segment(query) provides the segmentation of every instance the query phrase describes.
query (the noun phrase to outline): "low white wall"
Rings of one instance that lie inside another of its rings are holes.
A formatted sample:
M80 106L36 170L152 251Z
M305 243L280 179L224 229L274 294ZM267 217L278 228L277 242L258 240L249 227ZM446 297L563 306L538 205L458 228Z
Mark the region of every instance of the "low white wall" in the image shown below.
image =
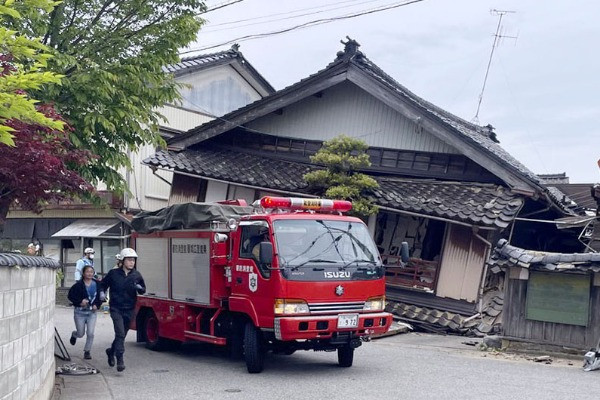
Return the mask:
M55 269L41 266L23 267L6 266L0 265L0 399L50 399L54 384L54 331Z

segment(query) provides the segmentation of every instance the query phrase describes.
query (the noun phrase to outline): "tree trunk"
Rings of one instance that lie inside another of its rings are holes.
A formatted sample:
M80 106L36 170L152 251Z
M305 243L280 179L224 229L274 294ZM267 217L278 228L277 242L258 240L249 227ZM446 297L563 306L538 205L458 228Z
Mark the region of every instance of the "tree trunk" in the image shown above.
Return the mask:
M4 202L0 200L0 237L2 237L4 229L4 226L9 209L10 203L6 202Z

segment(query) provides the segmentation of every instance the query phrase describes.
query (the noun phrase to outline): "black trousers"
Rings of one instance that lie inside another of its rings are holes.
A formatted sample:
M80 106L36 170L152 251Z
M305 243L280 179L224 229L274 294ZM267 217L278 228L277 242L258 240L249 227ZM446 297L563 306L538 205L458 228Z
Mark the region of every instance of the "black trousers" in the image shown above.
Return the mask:
M115 334L115 338L112 343L111 347L111 351L115 354L118 359L122 358L125 350L124 345L124 341L129 329L131 321L134 316L134 309L126 310L115 309L111 308L110 311L110 315L112 320Z

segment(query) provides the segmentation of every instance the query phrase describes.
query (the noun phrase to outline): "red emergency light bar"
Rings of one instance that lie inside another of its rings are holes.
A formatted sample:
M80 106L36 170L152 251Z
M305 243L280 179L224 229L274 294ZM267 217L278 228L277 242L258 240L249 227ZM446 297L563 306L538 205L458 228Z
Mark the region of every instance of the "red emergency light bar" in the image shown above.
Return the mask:
M335 211L346 212L352 209L352 203L349 201L341 200L319 199L297 198L288 198L267 196L260 199L261 207L269 209L276 208L296 210Z

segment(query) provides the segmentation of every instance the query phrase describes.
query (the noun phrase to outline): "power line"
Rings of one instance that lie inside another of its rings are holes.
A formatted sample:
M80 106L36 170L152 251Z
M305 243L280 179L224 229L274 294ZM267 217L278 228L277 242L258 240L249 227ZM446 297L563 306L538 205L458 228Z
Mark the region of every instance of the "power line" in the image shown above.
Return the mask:
M262 16L232 21L211 25L213 27L220 26L229 25L242 22L246 22L256 20L277 16L292 14L298 12L319 9L327 6L320 5L322 6L319 6L303 8L285 12L270 14ZM359 1L357 0L346 0L343 1L327 5L328 6Z
M217 44L200 48L183 51L179 53L181 55L199 51L202 51L235 43L267 37L285 33L299 29L303 29L309 27L357 17L380 12L424 1L425 0L410 0L364 11L354 13L341 16L321 19L311 21L285 29L264 33L247 35L230 40Z
M300 14L290 16L281 18L276 18L270 19L263 21L221 28L219 29L211 29L209 28L201 31L201 33L209 33L240 28L250 26L258 25L275 22L307 16L312 15L319 14L353 6L376 2L382 0L373 0L363 1L359 3L352 5L333 7L332 6L345 3L351 2L355 2L357 0L352 0L350 1L344 1L337 3L331 4L325 7L314 7L311 9L320 8L326 8L321 10ZM265 16L256 18L257 19L262 19L266 18ZM251 21L254 19L250 18L245 21ZM279 13L282 14L289 14L294 12L288 13ZM232 22L227 24L234 24Z
M197 14L198 15L206 14L207 13L233 5L240 2L245 1L243 0L232 0L232 1L221 3L216 5L211 8Z

